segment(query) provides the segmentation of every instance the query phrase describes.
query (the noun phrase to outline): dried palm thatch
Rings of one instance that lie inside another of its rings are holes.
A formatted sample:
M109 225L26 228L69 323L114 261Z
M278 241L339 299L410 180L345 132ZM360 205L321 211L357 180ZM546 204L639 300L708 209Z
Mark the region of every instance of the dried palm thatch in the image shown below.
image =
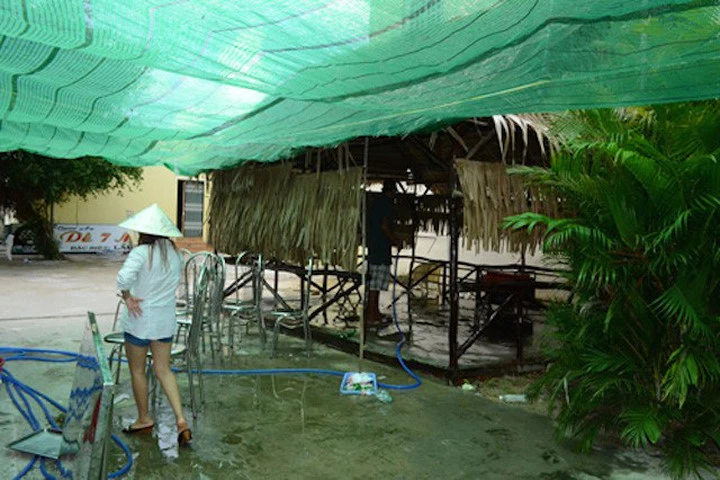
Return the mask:
M557 214L558 204L557 199L547 195L536 188L524 184L520 177L506 174L506 166L502 163L483 162L458 159L455 164L464 199L463 224L463 235L466 248L474 247L476 252L482 249L494 251L520 252L529 249L533 254L541 243L541 236L536 232L529 236L524 232L503 230L502 223L504 218L511 215L529 211L553 215Z
M497 137L502 158L502 162L508 163L508 155L511 164L516 164L516 158L513 151L516 144L516 136L519 132L522 136L522 140L521 144L523 148L522 156L519 163L524 164L527 159L528 149L530 142L530 134L533 133L541 150L541 154L545 156L558 148L558 145L554 137L548 135L549 130L550 120L548 116L543 114L521 114L519 115L493 115L492 118L494 124ZM546 140L550 148L551 152L546 152L545 146ZM470 158L473 156L469 154L466 156Z
M446 235L449 231L449 214L447 197L443 195L427 195L417 199L417 219L419 228L423 230L433 232L439 235Z
M262 253L267 257L303 266L311 254L324 263L354 271L359 240L357 234L360 214L361 168L306 174L295 174L290 163L266 167L247 165L230 170L218 171L213 174L213 187L210 206L210 236L212 245L219 250L231 254L247 251Z

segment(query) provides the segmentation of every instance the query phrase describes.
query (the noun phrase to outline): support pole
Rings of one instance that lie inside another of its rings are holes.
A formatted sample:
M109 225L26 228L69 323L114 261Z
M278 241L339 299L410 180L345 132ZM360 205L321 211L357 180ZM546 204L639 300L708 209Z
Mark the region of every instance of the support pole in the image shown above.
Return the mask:
M323 275L322 294L322 299L323 305L327 301L328 278L328 264L324 263ZM327 325L328 323L327 310L323 311L323 316L324 324Z
M447 291L447 267L443 264L442 271L442 276L441 297L441 305L444 305L446 301Z
M449 189L449 209L450 217L449 221L450 233L449 267L450 320L448 333L449 351L449 355L448 378L451 383L456 380L458 372L458 332L459 310L458 267L458 258L459 236L460 232L459 223L459 208L458 199L453 196L457 181L457 175L453 165L450 172Z
M279 290L279 265L276 265L276 267L274 270L274 291L276 295ZM277 299L274 305L277 306Z
M411 251L411 256L409 268L408 282L407 299L408 327L408 335L411 344L413 341L413 327L412 304L413 273L416 254L416 236L418 222L417 219L418 202L417 195L417 184L413 177L412 210Z
M362 362L364 357L365 337L366 330L365 317L367 297L366 278L366 273L369 267L367 263L367 193L366 195L369 151L369 137L365 137L363 156L363 172L362 184L360 188L361 222L362 242L362 263L364 267L361 273L361 281L363 288L363 300L361 303L360 328L360 341L359 352L358 371L362 372Z

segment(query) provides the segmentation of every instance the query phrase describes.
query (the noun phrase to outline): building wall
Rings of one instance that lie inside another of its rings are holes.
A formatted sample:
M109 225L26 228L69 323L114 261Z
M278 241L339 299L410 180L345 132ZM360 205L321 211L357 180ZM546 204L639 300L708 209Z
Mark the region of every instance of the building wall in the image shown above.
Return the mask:
M101 194L96 197L90 196L86 201L76 197L62 204L55 205L54 212L54 222L72 224L116 224L153 203L157 203L174 222L177 217L177 176L165 167L145 167L143 171L143 179L139 187L119 193L115 192L105 194Z

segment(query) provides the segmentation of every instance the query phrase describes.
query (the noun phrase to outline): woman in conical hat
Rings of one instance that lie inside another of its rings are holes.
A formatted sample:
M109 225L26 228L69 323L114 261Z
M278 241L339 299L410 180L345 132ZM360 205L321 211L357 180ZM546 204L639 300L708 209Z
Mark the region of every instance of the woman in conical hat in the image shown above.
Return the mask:
M155 424L149 413L148 402L148 386L145 371L148 346L152 351L154 372L166 395L176 418L179 445L190 443L192 436L183 412L177 382L170 366L172 340L177 327L176 314L176 291L181 279L183 260L170 238L181 237L181 233L156 203L119 224L119 226L139 233L138 246L132 249L117 276L117 286L127 307L121 312L121 324L125 337L125 348L131 375L132 386L138 412L138 419L123 431L127 433L134 433L151 430Z

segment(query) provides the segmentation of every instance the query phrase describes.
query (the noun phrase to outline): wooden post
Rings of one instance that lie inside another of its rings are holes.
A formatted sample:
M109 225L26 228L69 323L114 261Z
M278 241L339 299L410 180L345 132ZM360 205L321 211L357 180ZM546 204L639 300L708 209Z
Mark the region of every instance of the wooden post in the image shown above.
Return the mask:
M324 265L323 273L322 296L322 304L326 304L325 303L327 299L328 279L328 265L326 262ZM326 308L323 312L323 316L324 324L327 325L328 323L327 311Z

